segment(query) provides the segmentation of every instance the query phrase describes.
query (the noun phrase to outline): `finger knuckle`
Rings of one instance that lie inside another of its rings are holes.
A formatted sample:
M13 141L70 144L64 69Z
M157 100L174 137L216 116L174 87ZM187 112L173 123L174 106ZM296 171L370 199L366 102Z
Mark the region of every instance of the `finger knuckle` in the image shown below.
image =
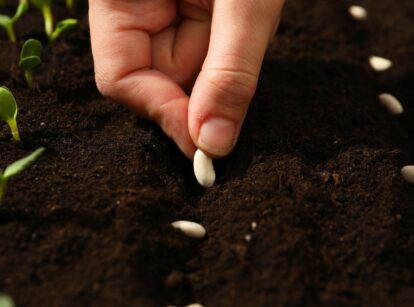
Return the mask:
M230 67L223 67L219 68L213 69L208 72L208 82L220 96L224 95L225 96L230 97L235 101L241 101L250 100L253 96L255 92L257 84L257 78L255 74L250 72L247 70L228 68Z

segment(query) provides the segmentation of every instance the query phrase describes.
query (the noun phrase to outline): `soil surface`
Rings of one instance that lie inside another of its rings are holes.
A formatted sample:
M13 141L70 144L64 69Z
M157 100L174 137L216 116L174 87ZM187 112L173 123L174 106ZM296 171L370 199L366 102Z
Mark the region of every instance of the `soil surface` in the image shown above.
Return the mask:
M76 17L80 19L79 31L45 49L44 63L35 72L36 90L28 90L17 64L19 49L25 39L34 37L45 41L41 15L32 9L16 27L19 44L11 44L0 30L0 83L13 91L20 107L18 118L23 142L12 142L7 125L0 125L0 168L44 145L48 150L31 168L10 181L0 212L0 291L11 295L19 306L181 306L195 302L213 306L414 306L414 186L404 182L400 174L400 167L414 162L414 0L357 0L368 9L369 18L362 22L354 21L347 12L350 1L296 0L287 2L278 37L271 45L263 67L258 89L237 147L230 157L216 163L218 180L215 186L205 190L199 187L192 172L192 165L156 126L101 96L95 88L89 38L86 1L79 1L76 9L69 13L58 0L54 8L57 19ZM207 228L208 236L202 240L188 239L169 225L179 218L199 222ZM389 114L378 102L378 94L389 91L401 100L406 112L398 118ZM366 59L373 54L394 60L392 70L374 74ZM14 8L10 3L2 12L12 12Z

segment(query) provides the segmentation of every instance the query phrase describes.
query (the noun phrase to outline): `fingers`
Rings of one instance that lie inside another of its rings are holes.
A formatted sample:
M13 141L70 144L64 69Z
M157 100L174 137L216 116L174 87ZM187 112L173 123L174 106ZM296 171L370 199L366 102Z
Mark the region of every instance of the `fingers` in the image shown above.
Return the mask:
M181 17L181 21L179 26L172 26L152 37L152 65L170 77L184 88L189 89L194 82L195 78L200 70L208 49L211 24L211 13L202 7L198 2L192 3L187 0L181 0L178 5L178 9Z
M226 155L233 149L239 134L247 109L256 89L260 69L269 40L278 22L283 3L283 0L244 0L242 6L240 0L216 0L214 4L209 50L201 71L197 79L190 99L188 124L191 137L196 146L215 157L221 157Z
M153 68L151 52L151 35L160 32L171 24L176 15L175 1L165 0L143 0L139 1L123 0L90 0L89 2L92 49L95 65L96 82L99 90L105 95L123 103L130 108L156 121L168 136L174 139L177 144L187 157L192 158L195 148L188 132L188 97L175 81Z

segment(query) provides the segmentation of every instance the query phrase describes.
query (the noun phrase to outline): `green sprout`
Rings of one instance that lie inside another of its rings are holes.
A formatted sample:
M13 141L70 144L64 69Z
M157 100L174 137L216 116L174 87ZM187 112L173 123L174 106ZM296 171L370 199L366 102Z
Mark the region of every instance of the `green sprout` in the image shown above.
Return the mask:
M53 42L60 37L65 35L71 31L77 26L78 22L76 19L66 19L61 21L57 23L55 30L54 28L54 24L52 10L52 0L31 0L34 6L42 12L44 18L45 26L45 31L50 41ZM73 5L73 1L68 1L69 5Z
M66 35L72 31L78 24L78 20L74 19L66 19L57 23L56 28L53 32L49 37L50 42L52 43L57 40L57 39Z
M54 25L52 10L51 6L52 4L52 0L31 0L32 4L39 10L42 12L44 20L45 26L45 31L48 37L52 34Z
M6 168L2 173L0 170L0 205L4 194L8 180L13 177L17 175L27 168L28 167L44 152L45 148L41 147L28 156L17 161L13 163L6 167Z
M68 9L72 9L74 4L74 0L66 0L66 5Z
M0 307L15 307L15 305L11 297L5 294L0 294Z
M33 88L33 74L32 70L36 67L41 64L41 55L43 50L43 46L38 40L34 39L28 39L23 45L20 55L19 67L21 67L24 71L26 80L29 88Z
M13 137L16 141L20 141L20 137L16 117L17 119L17 104L15 99L13 95L10 90L6 87L2 86L0 89L0 119L4 120L9 126L11 130Z
M16 36L14 30L14 25L27 11L29 7L28 2L28 0L20 0L16 11L13 17L10 17L6 15L1 15L0 13L0 26L4 28L11 42L16 42Z

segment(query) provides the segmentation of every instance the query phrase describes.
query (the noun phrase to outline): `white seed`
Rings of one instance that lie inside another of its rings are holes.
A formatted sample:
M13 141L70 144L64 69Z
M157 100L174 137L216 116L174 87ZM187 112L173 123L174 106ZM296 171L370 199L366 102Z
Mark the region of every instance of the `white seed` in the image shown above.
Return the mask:
M257 227L257 223L256 222L252 222L251 225L251 229L254 231Z
M198 303L194 303L186 306L189 307L202 307L204 306Z
M397 98L387 93L382 93L384 94L379 95L379 99L382 105L388 109L391 114L397 115L402 114L404 110L402 104L399 102Z
M252 238L253 237L249 234L247 234L247 236L246 234L244 238L246 242L250 242Z
M405 166L401 169L401 173L403 177L407 182L412 183L414 184L414 165L407 165L409 166Z
M212 160L211 158L207 156L204 152L198 149L195 154L194 159L193 165L195 176L200 185L204 187L209 187L213 186L215 181L216 177Z
M356 5L352 5L354 6L350 6L348 10L349 13L354 19L359 20L364 20L367 18L368 14L367 10L364 7Z
M204 227L201 225L197 223L189 221L185 221L184 220L180 221L176 221L170 224L175 228L183 232L186 236L193 238L202 238L206 235L206 231Z
M380 72L387 70L393 65L392 61L388 59L381 57L376 56L372 56L369 58L369 62L371 66L375 71Z

